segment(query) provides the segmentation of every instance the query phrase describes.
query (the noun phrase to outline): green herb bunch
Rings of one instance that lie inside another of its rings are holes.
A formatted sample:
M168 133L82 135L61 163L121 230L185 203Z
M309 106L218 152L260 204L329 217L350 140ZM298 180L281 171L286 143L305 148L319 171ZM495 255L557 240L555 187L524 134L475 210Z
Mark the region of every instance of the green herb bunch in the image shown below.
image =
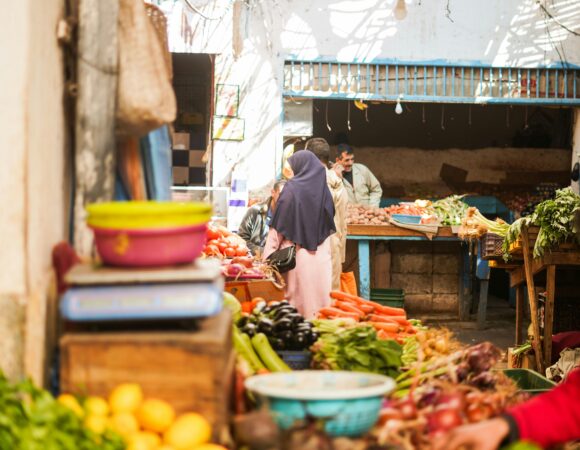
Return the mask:
M326 369L376 373L396 377L401 364L402 346L393 340L379 340L375 330L371 326L361 326L342 330L336 333L323 334L312 348L314 352L314 366Z
M519 219L510 226L503 245L504 259L509 258L509 248L520 236L523 228L535 225L540 227L533 251L534 257L542 257L548 251L567 241L575 241L580 243L580 227L579 223L580 207L580 196L573 192L571 188L565 188L557 191L554 199L547 200L537 205L531 216Z

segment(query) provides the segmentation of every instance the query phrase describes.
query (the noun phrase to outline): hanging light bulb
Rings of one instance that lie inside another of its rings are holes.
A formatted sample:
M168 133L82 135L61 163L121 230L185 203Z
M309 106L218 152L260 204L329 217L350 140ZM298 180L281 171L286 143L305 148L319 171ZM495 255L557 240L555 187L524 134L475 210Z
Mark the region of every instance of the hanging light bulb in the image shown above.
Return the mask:
M402 115L403 109L401 103L402 95L400 95L397 100L395 110L396 114L400 115L401 113Z
M397 0L396 6L394 7L393 11L394 15L397 20L403 20L406 18L407 14L407 10L405 0Z

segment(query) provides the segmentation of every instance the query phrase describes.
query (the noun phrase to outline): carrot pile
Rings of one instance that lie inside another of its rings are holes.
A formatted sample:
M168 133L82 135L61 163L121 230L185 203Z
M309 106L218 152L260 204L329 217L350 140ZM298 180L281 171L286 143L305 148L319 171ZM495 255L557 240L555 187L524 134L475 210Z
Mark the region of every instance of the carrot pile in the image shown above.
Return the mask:
M407 319L405 309L386 306L362 298L357 296L339 291L333 291L329 294L332 299L331 306L319 309L318 319L327 319L346 318L355 320L357 322L364 322L372 326L377 330L377 334L380 338L387 339L403 338L416 332L414 327Z

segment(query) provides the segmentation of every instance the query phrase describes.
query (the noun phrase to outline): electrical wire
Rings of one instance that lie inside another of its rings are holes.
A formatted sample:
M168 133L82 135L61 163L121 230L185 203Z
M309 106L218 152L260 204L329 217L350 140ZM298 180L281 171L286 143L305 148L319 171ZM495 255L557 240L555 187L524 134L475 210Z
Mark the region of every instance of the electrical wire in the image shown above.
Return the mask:
M212 17L208 16L201 11L196 7L189 2L192 0L183 0L188 7L193 11L202 17L203 19L211 21L219 21L223 19L228 12L231 7L233 3L233 0L231 0L223 13L220 17Z
M450 0L447 0L445 8L445 17L453 23L454 23L454 21L451 17Z
M546 33L549 41L553 48L556 52L557 53L561 63L566 67L568 66L568 62L563 54L563 46L562 48L562 52L561 54L560 50L557 45L554 41L550 32L549 27L547 13L545 13L544 16L544 21L546 29Z
M537 3L546 15L563 29L576 36L580 36L580 33L573 30L568 27L559 21L555 16L551 14L548 10L541 2L541 0L537 0Z

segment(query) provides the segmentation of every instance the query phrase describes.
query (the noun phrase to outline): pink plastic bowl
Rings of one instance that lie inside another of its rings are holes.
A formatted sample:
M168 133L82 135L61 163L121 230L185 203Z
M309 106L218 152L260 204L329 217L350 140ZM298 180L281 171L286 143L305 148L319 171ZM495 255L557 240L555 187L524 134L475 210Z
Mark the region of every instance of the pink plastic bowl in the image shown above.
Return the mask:
M99 255L105 264L116 266L137 267L159 266L192 263L201 253L206 241L206 224L160 229L118 230L92 227L95 237L95 242Z

